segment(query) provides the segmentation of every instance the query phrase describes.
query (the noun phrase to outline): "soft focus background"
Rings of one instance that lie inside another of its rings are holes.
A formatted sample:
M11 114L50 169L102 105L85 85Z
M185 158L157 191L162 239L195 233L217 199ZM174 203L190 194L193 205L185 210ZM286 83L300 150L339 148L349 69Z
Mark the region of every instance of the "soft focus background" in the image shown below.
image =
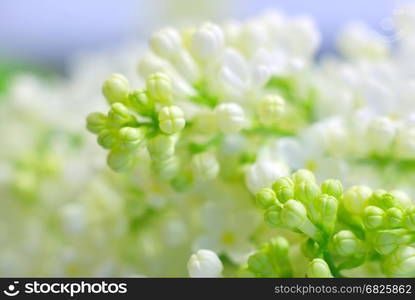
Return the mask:
M396 5L409 1L382 0L372 1L362 1L354 0L343 2L319 0L312 1L302 0L277 1L267 0L207 0L198 1L176 0L125 0L121 1L99 0L84 1L80 0L64 1L45 0L38 2L30 2L23 0L1 0L0 5L0 62L13 62L17 64L30 63L62 71L68 59L81 52L113 49L132 40L145 39L151 31L167 24L177 24L209 19L220 20L231 17L242 18L254 15L269 8L279 8L290 15L309 14L315 18L323 35L323 49L331 51L333 38L337 32L345 23L355 20L364 20L367 24L388 35L388 19Z

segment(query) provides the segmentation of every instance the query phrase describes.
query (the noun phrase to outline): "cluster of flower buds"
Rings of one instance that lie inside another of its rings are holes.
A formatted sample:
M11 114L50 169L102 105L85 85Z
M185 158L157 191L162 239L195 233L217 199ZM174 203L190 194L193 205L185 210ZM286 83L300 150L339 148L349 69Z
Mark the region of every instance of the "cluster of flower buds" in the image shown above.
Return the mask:
M87 129L97 135L97 141L103 148L109 150L107 161L109 166L115 171L119 172L131 169L137 156L137 152L141 145L145 144L152 159L157 162L164 162L173 156L175 147L175 135L184 129L186 123L182 109L173 104L172 86L170 78L161 73L155 73L148 77L145 90L130 90L128 80L122 75L114 74L104 82L102 91L111 107L107 114L97 112L90 114L87 118Z
M301 234L306 238L301 247L303 253L310 261L307 277L318 277L343 276L342 272L362 265L369 261L377 261L384 275L408 277L415 276L415 206L404 193L389 193L383 190L373 190L365 186L353 186L343 192L343 186L338 180L332 179L326 180L319 185L316 181L313 173L302 168L290 176L281 177L275 181L271 188L263 188L256 195L257 206L265 210L265 222L272 227L288 229ZM273 275L285 275L274 270L272 259L276 259L273 253L262 250L250 257L249 264L249 269L262 276L273 270ZM265 263L260 267L260 257ZM265 261L265 252L270 258Z
M111 107L107 115L100 113L91 113L87 119L87 128L98 136L98 143L109 151L107 163L114 171L129 171L137 159L137 153L145 144L157 171L178 186L197 178L208 180L216 178L221 168L219 161L228 161L220 157L228 136L239 133L248 147L236 150L240 161L245 161L247 148L253 154L271 137L295 133L309 121L312 96L307 69L319 43L319 36L312 21L305 17L287 18L277 13L269 13L242 24L220 25L209 23L181 30L169 27L159 30L149 39L150 51L140 59L138 70L142 77L147 78L145 90L131 90L127 79L118 73L105 80L102 91ZM178 169L188 178L174 181ZM180 147L180 153L174 151ZM285 30L280 29L283 23Z

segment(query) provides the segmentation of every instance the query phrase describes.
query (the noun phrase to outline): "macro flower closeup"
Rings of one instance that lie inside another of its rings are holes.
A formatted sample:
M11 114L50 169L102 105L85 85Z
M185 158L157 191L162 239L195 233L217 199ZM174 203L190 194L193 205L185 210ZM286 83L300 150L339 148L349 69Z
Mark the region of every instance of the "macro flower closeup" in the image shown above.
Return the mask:
M96 20L84 20L83 37L89 42L76 54L61 60L49 53L49 63L29 62L49 39L41 35L30 55L12 60L0 54L0 274L4 277L221 277L316 278L349 277L415 277L415 5L405 4L389 11L391 28L376 29L371 20L343 20L334 33L328 30L337 15L330 11L329 22L307 5L297 13L284 13L284 6L258 10L234 1L201 1L198 14L187 1L172 0L170 4L139 2L140 18L137 10L120 3ZM61 32L58 39L68 52L71 47L70 37L82 34ZM0 39L20 34L0 31ZM89 26L102 31L91 34ZM20 50L25 43L15 40Z

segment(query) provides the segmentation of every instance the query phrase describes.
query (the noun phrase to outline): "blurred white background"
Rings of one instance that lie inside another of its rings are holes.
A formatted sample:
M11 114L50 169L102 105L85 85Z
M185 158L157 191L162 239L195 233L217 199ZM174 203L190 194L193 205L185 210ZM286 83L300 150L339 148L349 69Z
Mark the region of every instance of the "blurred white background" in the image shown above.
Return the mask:
M34 63L56 67L62 67L68 58L79 52L107 49L135 39L145 38L151 31L164 25L205 20L221 20L233 17L241 18L250 16L269 8L278 8L289 14L309 14L315 18L323 35L323 50L330 50L333 37L342 25L353 20L363 20L379 31L385 17L390 15L397 4L408 1L383 0L367 1L351 0L347 1L305 0L221 0L201 0L197 1L187 0L123 0L119 1L107 0L64 0L60 1L52 0L33 1L21 0L1 0L0 5L0 58Z

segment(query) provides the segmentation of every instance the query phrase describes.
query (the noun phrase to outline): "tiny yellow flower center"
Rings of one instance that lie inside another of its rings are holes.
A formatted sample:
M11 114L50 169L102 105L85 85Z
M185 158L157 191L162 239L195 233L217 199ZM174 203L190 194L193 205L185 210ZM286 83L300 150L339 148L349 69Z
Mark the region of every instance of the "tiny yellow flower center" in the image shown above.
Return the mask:
M309 171L315 172L317 168L317 163L313 160L307 160L306 163L305 167L307 168L305 169L311 170Z
M234 243L235 242L235 238L233 234L234 233L228 232L224 232L221 237L222 242L227 245L230 245Z

